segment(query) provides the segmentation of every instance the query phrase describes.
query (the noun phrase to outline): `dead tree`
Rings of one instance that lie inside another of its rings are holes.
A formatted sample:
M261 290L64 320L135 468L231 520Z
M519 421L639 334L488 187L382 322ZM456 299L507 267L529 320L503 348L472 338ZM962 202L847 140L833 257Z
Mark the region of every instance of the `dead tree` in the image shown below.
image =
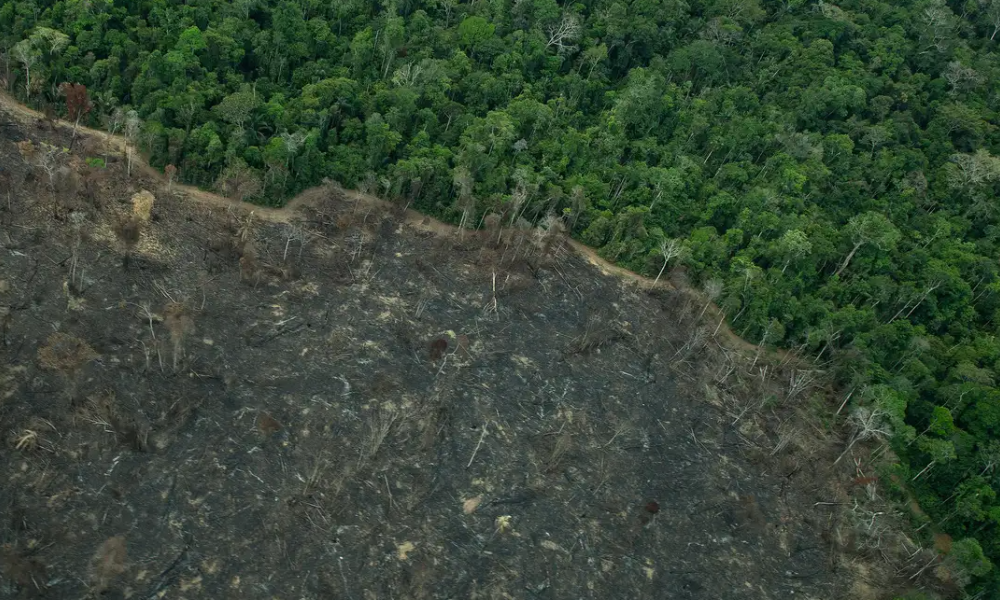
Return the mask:
M298 243L298 260L301 261L302 253L305 246L311 238L310 232L297 223L289 223L286 235L286 242L283 253L282 262L287 263L288 254L291 243L294 241Z
M78 271L80 250L85 236L84 228L85 218L84 213L77 211L72 211L69 216L72 234L72 248L68 286L67 289L78 295L83 293L83 268Z
M115 107L110 114L102 116L106 133L104 161L108 163L108 150L111 146L111 138L124 126L126 118L124 111L119 107Z
M143 221L135 215L130 215L121 219L116 225L114 229L116 235L124 249L122 266L124 271L128 269L132 252L137 245L140 239L143 226Z
M719 296L723 290L724 286L723 281L716 279L711 279L706 281L703 290L707 298L706 302L698 316L699 321L709 307Z
M663 258L663 264L655 280L653 286L657 285L666 268L671 260L682 255L684 248L681 242L675 239L665 239L661 241L659 250Z
M173 370L177 371L182 354L183 342L188 335L193 332L194 326L194 320L186 306L179 302L171 302L164 308L164 322L169 332L173 347Z
M564 223L560 218L550 213L542 222L544 229L537 230L537 235L536 244L541 256L546 257L552 256L560 247L565 238L566 230Z
M574 15L568 12L563 14L559 22L549 27L547 31L548 35L548 40L546 44L546 49L553 47L560 53L573 50L577 47L571 43L576 40L580 32L580 26L579 19Z
M74 84L66 82L61 85L61 90L65 97L67 109L68 117L74 124L69 148L72 149L75 142L78 127L81 119L91 111L92 107L88 95L86 86L82 84Z
M454 172L453 184L457 191L457 207L461 212L461 218L458 226L460 237L464 237L464 232L468 225L475 207L475 199L473 195L474 180L471 172L466 167L457 167Z
M168 184L167 189L169 194L171 190L173 180L177 172L177 168L172 164L169 164L165 167L164 172L168 180Z
M16 144L23 159L32 166L45 173L48 184L53 206L53 216L56 216L56 204L55 200L56 180L64 158L68 151L44 142L36 145L29 140L24 140Z
M837 464L854 446L857 442L869 439L888 439L892 433L887 414L879 408L858 407L851 415L849 419L853 429L852 437L847 447L833 464Z
M131 176L133 157L134 152L133 147L137 142L142 127L142 123L136 111L131 109L125 116L124 122L125 144L125 148L127 167L127 177Z
M101 197L102 188L107 178L107 170L98 166L88 165L81 171L81 191L84 198L89 201L92 206L99 211L103 204Z

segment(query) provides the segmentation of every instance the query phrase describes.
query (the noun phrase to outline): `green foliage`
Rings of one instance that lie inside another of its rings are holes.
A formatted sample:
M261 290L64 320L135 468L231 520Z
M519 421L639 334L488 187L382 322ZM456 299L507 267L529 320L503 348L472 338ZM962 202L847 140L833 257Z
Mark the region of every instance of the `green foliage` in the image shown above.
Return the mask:
M105 3L98 9L74 0L30 1L0 0L0 53L10 57L9 88L34 106L61 106L59 83L85 84L94 104L89 123L123 131L123 115L134 109L144 122L136 140L157 166L175 165L184 181L250 200L278 202L328 177L376 192L447 220L473 225L487 212L501 213L506 225L560 215L575 235L621 265L655 276L663 268L664 242L676 241L693 282L723 287L713 294L736 332L755 343L806 348L831 364L840 384L854 390L859 409L876 410L892 433L899 473L930 516L969 551L965 568L973 592L1000 588L1000 577L975 557L1000 562L1000 450L1000 392L996 391L1000 327L1000 98L993 83L1000 80L1000 2L896 3L880 0L831 3L742 1L625 3L611 0L569 5L543 0L510 3L292 3L267 0Z
M973 577L984 577L993 570L993 564L985 555L979 542L973 538L965 538L953 543L949 556L960 581L966 582Z
M462 47L474 51L493 39L495 31L495 26L482 17L478 16L471 16L464 19L460 24L457 30L459 41Z

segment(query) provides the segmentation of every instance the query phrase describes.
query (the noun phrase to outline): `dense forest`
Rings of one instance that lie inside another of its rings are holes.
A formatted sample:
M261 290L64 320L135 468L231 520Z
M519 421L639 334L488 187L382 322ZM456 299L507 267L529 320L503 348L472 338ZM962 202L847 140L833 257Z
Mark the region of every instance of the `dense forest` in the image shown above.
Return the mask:
M996 117L1000 104L1000 0L846 0L838 4L797 0L591 0L561 4L554 0L402 1L148 0L1 0L0 5L0 72L10 93L36 107L65 106L66 82L85 85L94 109L80 113L85 122L132 135L157 166L177 173L177 179L259 203L277 204L328 177L469 227L479 227L491 212L515 227L557 221L610 260L654 277L665 264L685 264L689 279L716 300L736 332L752 343L800 349L825 365L848 394L854 439L886 440L898 460L883 480L895 493L916 498L932 526L951 535L972 592L1000 595L1000 410L1000 318L1000 135Z

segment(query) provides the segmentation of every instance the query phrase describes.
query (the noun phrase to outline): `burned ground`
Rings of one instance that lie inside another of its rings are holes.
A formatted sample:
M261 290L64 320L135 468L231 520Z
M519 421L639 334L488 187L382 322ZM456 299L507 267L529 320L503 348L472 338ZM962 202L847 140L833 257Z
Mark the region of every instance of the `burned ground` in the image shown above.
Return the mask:
M810 399L810 389L788 386L794 367L722 347L697 298L665 287L651 289L603 275L567 247L531 230L440 236L388 209L350 199L333 187L311 192L314 198L283 222L238 208L200 203L141 170L128 179L121 161L111 161L90 196L75 184L52 184L20 141L69 145L64 135L12 122L0 134L0 160L11 184L0 200L0 301L3 335L0 351L0 539L4 569L0 598L77 598L99 593L111 598L575 598L740 599L845 597L856 576L828 441L795 411ZM55 159L82 171L78 158L104 155L94 139ZM143 189L155 192L155 203L148 215L131 198ZM121 232L130 219L141 221L138 242Z

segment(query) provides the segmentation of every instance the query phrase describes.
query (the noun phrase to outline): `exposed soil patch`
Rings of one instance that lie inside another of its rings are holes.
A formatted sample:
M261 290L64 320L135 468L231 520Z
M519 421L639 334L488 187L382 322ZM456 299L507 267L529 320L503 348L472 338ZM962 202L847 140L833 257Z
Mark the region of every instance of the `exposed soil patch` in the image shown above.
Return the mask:
M79 598L90 592L121 598L574 598L740 599L844 597L854 575L842 558L843 538L828 447L794 419L790 408L808 392L789 388L790 369L719 345L716 325L689 294L604 276L579 255L531 230L442 237L402 215L324 187L277 218L211 202L194 202L190 190L167 188L143 168L128 179L119 160L108 165L90 201L77 182L51 183L18 141L69 145L65 131L44 132L8 120L0 135L0 158L10 189L0 196L0 443L0 539L4 569L0 597ZM156 195L148 215L133 198L144 189ZM141 230L133 242L122 223ZM76 173L73 156L58 157Z

